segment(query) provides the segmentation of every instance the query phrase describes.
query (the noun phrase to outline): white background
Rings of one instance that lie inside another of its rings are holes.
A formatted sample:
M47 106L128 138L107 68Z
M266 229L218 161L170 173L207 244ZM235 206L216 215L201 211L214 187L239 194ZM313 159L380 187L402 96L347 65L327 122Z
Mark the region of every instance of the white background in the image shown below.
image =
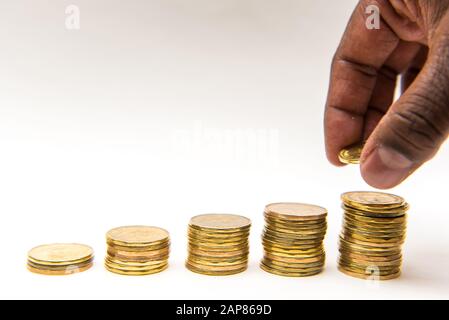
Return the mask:
M402 278L375 286L343 275L336 270L338 232L341 225L340 194L346 191L371 189L361 180L357 167L333 168L324 157L322 117L328 82L330 61L356 1L304 0L248 0L70 1L1 1L0 8L0 298L146 298L275 299L348 298L364 299L395 298L449 298L449 219L447 192L449 149L445 146L435 159L393 192L406 198L411 204L408 238L404 249L405 259ZM257 267L262 254L260 242L264 204L279 201L295 201L319 204L329 209L329 226L326 245L328 259L325 272L318 276L301 279L282 278L265 273ZM194 274L184 269L187 224L191 216L208 212L242 213L253 220L250 270L237 276L217 278ZM134 278L111 274L104 270L105 234L109 228L131 224L157 225L170 230L173 245L169 269L161 274ZM87 272L67 277L48 277L31 274L25 269L26 255L30 247L49 242L79 242L91 245L96 251L96 266ZM68 4L77 4L81 11L81 30L72 32L65 28L65 9Z

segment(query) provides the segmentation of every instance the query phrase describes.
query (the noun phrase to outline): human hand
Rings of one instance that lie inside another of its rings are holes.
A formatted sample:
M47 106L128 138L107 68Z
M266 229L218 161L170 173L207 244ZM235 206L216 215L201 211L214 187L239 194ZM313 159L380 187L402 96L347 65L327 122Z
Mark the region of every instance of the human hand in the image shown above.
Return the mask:
M361 0L353 14L333 60L329 92L327 101L324 121L327 156L330 162L338 166L342 164L337 157L340 150L357 142L366 141L361 158L361 174L367 183L379 189L387 189L398 185L423 164L434 156L449 134L449 0ZM371 30L367 28L365 23L368 16L365 10L370 5L376 5L380 11L380 28ZM402 95L398 101L393 101L398 75L402 75Z

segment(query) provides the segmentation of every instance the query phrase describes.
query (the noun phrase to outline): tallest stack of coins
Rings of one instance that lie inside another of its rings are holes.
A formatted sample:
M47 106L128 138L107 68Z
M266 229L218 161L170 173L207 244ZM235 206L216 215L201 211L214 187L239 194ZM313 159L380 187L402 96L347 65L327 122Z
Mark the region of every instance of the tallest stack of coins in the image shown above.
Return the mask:
M343 202L342 206L344 210L343 230L340 236L340 245L339 270L348 275L359 278L366 279L388 280L400 277L402 258L401 247L404 242L406 233L406 213L409 207L403 198L390 194L375 192L348 192L340 196Z

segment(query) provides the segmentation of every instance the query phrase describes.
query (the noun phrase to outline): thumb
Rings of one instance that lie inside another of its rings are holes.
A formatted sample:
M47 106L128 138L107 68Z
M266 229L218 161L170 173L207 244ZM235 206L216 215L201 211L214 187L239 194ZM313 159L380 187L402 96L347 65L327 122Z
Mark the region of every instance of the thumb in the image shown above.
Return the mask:
M438 35L436 34L430 47L429 57L423 69L415 81L397 102L391 107L389 111L380 122L366 143L361 159L361 173L366 182L372 186L381 189L393 188L404 180L424 163L432 158L446 139L449 133L449 19L445 19L446 30Z

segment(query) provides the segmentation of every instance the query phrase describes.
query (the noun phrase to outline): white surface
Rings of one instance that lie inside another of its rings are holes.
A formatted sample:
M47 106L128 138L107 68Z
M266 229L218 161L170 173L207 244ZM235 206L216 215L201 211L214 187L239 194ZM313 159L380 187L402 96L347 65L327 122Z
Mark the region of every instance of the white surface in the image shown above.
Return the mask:
M322 115L326 95L330 60L356 1L237 0L103 1L16 1L1 1L0 12L0 197L1 233L0 298L164 298L261 299L346 298L366 299L391 298L449 298L449 214L447 206L447 191L449 151L447 145L435 159L393 192L405 197L412 205L402 278L374 286L340 274L336 269L337 239L341 221L339 193L356 189L369 189L361 179L355 166L337 170L326 162L323 148ZM299 201L319 204L329 209L329 228L326 243L328 258L326 271L321 275L304 279L288 279L267 274L257 267L261 254L260 236L263 225L262 211L265 204L276 201ZM249 271L233 277L216 278L192 274L183 267L186 251L186 228L190 216L208 212L242 213L253 219L251 261ZM129 224L157 225L170 230L173 244L170 269L158 275L132 278L109 274L102 266L105 248L104 235L109 228ZM94 269L78 275L54 278L30 274L25 267L26 252L33 246L50 242L82 242L95 247L97 260ZM81 30L68 32L64 27L65 6L70 3L79 5L81 12Z

